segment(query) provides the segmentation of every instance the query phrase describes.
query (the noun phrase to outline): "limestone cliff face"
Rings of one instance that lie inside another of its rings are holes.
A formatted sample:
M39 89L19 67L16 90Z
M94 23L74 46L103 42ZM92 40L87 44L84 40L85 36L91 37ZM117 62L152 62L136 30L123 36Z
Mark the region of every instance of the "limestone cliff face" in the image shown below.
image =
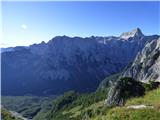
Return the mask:
M150 80L156 81L160 81L160 38L159 38L155 40L154 40L146 45L142 51L138 53L138 54L135 59L133 63L123 74L123 76L127 76L132 77L137 80L147 82Z

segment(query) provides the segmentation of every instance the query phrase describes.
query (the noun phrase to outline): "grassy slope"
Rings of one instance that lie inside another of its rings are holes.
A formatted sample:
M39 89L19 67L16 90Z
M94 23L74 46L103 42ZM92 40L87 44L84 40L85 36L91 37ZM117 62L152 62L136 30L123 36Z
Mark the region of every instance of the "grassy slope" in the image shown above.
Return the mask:
M159 120L160 116L160 88L157 89L149 92L147 92L145 96L137 98L133 98L127 101L124 107L117 107L113 108L108 111L107 112L105 116L103 116L106 120L143 120ZM139 105L142 104L148 106L153 106L153 108L149 108L137 109L127 108L127 106L132 105ZM101 120L102 118L102 116L101 116L98 116L91 119L95 120Z
M128 106L129 105L135 105L140 104L151 105L157 107L155 106L160 106L160 88L157 89L152 91L151 91L147 93L146 94L145 96L137 98L133 98L127 101L126 105Z
M68 94L69 93L66 93L62 96L64 97L60 97L57 102L53 102L56 103L58 103L58 105L55 104L54 106L59 108L60 107L62 103L66 103L65 106L62 107L56 111L54 111L58 109L57 108L53 108L50 112L50 116L46 119L51 120L53 119L58 120L82 120L83 116L85 116L85 113L88 112L88 114L91 110L95 109L100 106L103 106L103 102L100 102L106 98L107 90L102 90L104 91L97 91L93 93L87 94L77 95L77 96L74 101L68 104L69 103L65 101L69 98L68 97L70 98ZM39 120L41 120L40 118Z
M160 116L160 112L158 110L150 108L136 109L138 110L134 109L129 109L124 107L122 108L117 107L117 108L112 109L107 113L106 118L106 119L111 120L159 120Z
M111 107L113 108L105 107L104 104L104 100L99 101L86 106L80 105L69 107L67 107L61 110L57 113L56 120L83 120L81 119L90 120L143 120L159 120L160 116L160 88L157 89L149 92L147 92L145 96L137 98L133 98L127 101L124 107ZM138 105L141 104L153 106L154 106L154 108L150 108L136 109L127 108L127 106L132 105ZM83 102L85 102L84 100Z
M107 89L103 91L97 91L93 93L88 94L76 95L75 93L75 100L72 102L62 107L55 112L53 109L55 107L51 106L53 107L47 106L50 105L46 102L45 101L46 104L43 103L41 107L43 108L34 118L34 120L84 120L133 120L159 120L160 116L160 88L158 88L158 89L147 92L145 96L136 98L132 98L126 101L126 103L124 107L107 107L104 105L104 101L107 96ZM128 108L127 107L127 106L134 105L139 105L142 104L148 106L153 106L153 108L134 109ZM57 100L58 104L61 103L61 104L67 102L63 100L67 100L65 94L62 98L62 99ZM36 102L36 99L32 99L33 104L32 102L31 106L34 106ZM28 102L25 102L25 105L28 105ZM30 110L29 111L33 108L32 107L28 109ZM20 102L21 98L20 100L17 100ZM73 96L72 93L71 96Z

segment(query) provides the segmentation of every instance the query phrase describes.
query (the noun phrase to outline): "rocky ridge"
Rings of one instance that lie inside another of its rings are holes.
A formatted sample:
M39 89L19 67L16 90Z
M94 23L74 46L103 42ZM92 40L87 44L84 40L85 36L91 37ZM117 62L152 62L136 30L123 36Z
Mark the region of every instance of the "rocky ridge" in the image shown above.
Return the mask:
M128 68L123 74L123 76L128 76L140 81L146 82L151 81L160 81L160 38L158 39L157 39L147 44L142 51L143 52L139 52L131 66L131 67Z

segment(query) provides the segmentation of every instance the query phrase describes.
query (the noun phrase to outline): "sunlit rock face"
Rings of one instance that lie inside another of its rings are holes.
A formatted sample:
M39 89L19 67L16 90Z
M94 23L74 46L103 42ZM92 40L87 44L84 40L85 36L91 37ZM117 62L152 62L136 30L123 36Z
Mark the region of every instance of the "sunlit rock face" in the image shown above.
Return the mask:
M127 72L124 72L123 76L128 76L132 77L137 80L147 82L151 80L152 81L160 81L160 38L158 39L156 39L146 45L142 51L138 53L138 54L135 59L133 63L126 71Z
M131 37L135 37L140 38L138 37L143 37L144 35L142 32L139 28L135 28L137 29L134 29L130 32L126 32L121 34L123 35L119 36L124 39L127 39Z
M2 94L5 95L27 95L25 94L42 95L57 94L62 93L69 90L76 90L80 92L87 92L94 91L97 87L100 82L106 77L114 73L121 72L127 65L133 61L138 52L142 50L146 44L151 42L158 38L158 35L148 36L142 35L143 33L140 34L140 30L134 30L129 33L135 34L133 35L129 34L129 36L126 40L122 37L113 37L115 36L107 37L93 37L95 36L85 38L77 37L58 36L54 38L47 43L43 42L39 44L34 44L30 46L26 47L18 47L14 48L10 51L4 51L1 53L2 57Z

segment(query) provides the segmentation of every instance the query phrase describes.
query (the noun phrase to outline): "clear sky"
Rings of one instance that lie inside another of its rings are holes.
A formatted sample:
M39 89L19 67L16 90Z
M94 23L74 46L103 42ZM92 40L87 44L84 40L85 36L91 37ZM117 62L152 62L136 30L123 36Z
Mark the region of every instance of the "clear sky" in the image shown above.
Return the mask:
M76 36L86 37L94 35L95 36L109 36L113 35L118 37L122 32L129 31L137 27L138 27L142 30L144 34L148 35L155 34L160 34L160 2L105 2L2 2L2 21L3 39L0 45L4 47L8 46L29 45L35 43L39 43L42 41L46 42L55 36L59 35Z

